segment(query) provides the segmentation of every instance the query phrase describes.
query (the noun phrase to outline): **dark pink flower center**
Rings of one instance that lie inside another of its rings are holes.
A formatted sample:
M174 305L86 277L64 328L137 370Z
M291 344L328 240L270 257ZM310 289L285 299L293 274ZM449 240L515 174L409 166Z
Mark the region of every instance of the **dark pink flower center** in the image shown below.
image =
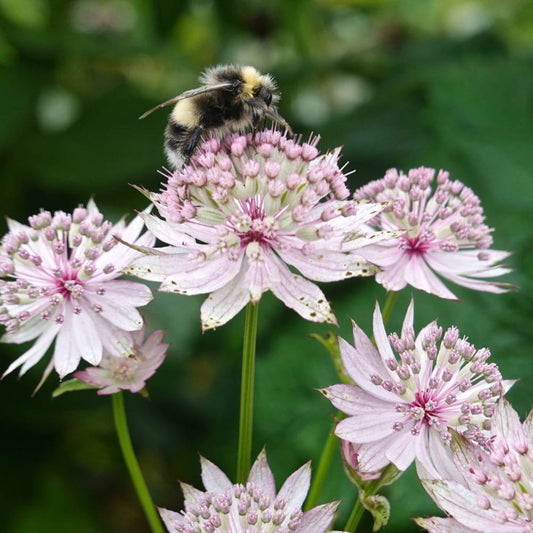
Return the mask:
M435 391L426 389L425 391L416 391L414 400L410 405L410 412L411 418L422 421L427 424L432 423L435 419L439 419L441 410L440 402L435 397Z
M78 279L76 274L64 274L62 278L56 280L55 285L56 283L57 293L61 294L65 300L70 300L70 298L79 299L83 295L84 289L82 282Z
M410 255L421 256L425 254L431 247L431 243L426 240L422 240L419 235L413 238L404 238L403 244L404 248Z

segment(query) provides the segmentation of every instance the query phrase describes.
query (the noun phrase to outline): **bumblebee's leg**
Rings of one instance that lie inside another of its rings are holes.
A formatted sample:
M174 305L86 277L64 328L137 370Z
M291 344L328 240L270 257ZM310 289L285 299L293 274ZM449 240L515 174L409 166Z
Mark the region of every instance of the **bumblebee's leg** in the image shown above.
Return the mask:
M183 142L183 153L185 161L185 165L189 163L192 156L200 141L202 135L205 130L203 127L199 126L192 130L188 136Z

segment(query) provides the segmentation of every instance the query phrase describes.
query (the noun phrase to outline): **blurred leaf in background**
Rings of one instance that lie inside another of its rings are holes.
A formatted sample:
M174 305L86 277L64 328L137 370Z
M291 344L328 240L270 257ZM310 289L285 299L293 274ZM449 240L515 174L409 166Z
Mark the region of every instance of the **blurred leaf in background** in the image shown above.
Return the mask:
M516 293L497 296L457 289L461 302L447 302L416 292L416 327L438 317L441 326L457 325L477 347L488 346L506 378L520 378L508 396L523 417L533 401L527 383L533 379L531 322L533 287L533 227L530 222L533 192L533 4L526 0L489 0L313 1L203 0L186 2L137 0L0 0L0 208L0 212L21 222L41 208L68 211L93 195L108 218L115 219L143 208L146 201L128 184L159 190L165 111L139 122L137 116L154 105L196 85L199 72L216 63L249 63L275 76L282 90L281 113L305 139L313 131L320 134L323 151L342 145L353 188L382 176L388 167L409 168L422 165L446 169L480 195L489 226L494 227L495 248L513 250L511 282L521 287ZM112 423L110 401L88 390L50 399L58 378L52 377L34 399L30 396L44 368L40 366L19 381L12 375L1 382L2 420L0 501L3 531L8 533L87 532L139 533L148 531L119 453ZM199 486L198 452L230 473L235 467L243 317L221 329L201 335L199 317L200 298L164 294L145 308L149 329L166 328L166 341L173 343L165 364L148 384L150 398L126 397L133 441L156 504L173 509L181 508L177 479ZM254 454L265 444L277 479L283 479L311 457L315 466L335 412L315 389L337 382L328 354L309 334L327 329L305 322L268 295L260 305ZM371 280L352 280L323 287L339 318L341 334L349 339L351 316L369 333L374 300L384 301L384 291ZM385 492L391 504L390 532L418 531L410 517L436 513L411 470ZM357 497L337 456L321 502L341 498L339 529ZM388 330L396 332L410 296L406 291L396 305ZM0 345L3 369L22 351L22 346Z

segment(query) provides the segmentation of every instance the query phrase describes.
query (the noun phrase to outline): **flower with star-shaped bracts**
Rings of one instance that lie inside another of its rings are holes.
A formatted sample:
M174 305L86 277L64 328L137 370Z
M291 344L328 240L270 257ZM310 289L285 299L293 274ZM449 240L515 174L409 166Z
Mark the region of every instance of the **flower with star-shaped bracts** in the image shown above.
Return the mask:
M160 513L169 533L326 533L331 525L338 502L321 505L304 512L300 510L309 489L311 473L310 463L306 464L291 475L277 493L273 475L268 463L264 449L259 455L252 467L246 484L233 484L219 468L205 458L201 458L202 478L206 491L203 492L185 483L181 483L185 501L185 509L179 513L160 508Z
M97 394L102 395L113 394L123 390L128 390L133 393L137 393L144 389L147 379L153 376L164 360L169 345L162 342L164 332L162 330L154 331L145 340L145 326L141 330L131 332L132 344L130 353L119 356L104 353L100 364L96 367L89 367L84 370L75 373L74 377L87 384L98 388Z
M418 524L433 533L457 532L474 533L493 531L500 533L533 533L533 412L529 414L525 422L521 424L518 415L507 401L501 400L495 409L492 437L485 450L460 437L453 438L451 458L456 470L452 474L439 472L441 479L429 479L426 471L419 472L424 487L440 508L448 514L449 518L430 517L415 519Z
M485 348L478 350L464 338L460 338L458 328L452 327L445 332L433 321L414 336L414 305L412 301L405 316L400 338L396 333L387 337L378 304L372 321L376 347L357 325L353 325L354 346L339 338L340 353L344 368L355 384L335 385L322 390L323 394L348 417L337 424L335 434L341 438L356 444L359 464L369 466L371 472L379 471L391 462L399 469L404 471L416 457L430 473L437 475L435 467L451 438L450 428L456 430L471 441L481 445L487 441L491 418L497 401L510 384L501 380L500 372L495 364L486 362L491 353Z
M144 324L137 307L147 304L152 298L150 290L145 285L135 282L116 279L139 253L118 243L115 236L143 246L151 246L156 239L148 232L140 236L144 223L139 215L128 225L122 220L115 225L105 220L92 199L86 207L78 207L72 213L43 211L29 218L29 226L8 219L9 232L2 238L0 258L0 295L0 321L7 329L0 341L8 343L22 343L35 340L34 344L9 366L4 375L20 367L20 375L38 363L55 340L55 345L52 359L45 371L44 377L48 376L54 366L60 377L76 370L81 358L94 365L99 364L104 350L111 354L119 356L129 353L132 345L131 331L139 330Z
M398 291L408 285L446 299L457 299L438 276L472 289L495 293L505 292L513 288L510 284L495 282L488 279L506 274L511 271L497 263L509 256L510 252L490 249L493 230L484 223L485 219L480 201L472 190L459 181L450 181L448 172L440 170L436 178L436 186L433 191L431 185L435 178L435 169L420 167L405 174L394 169L387 171L384 178L371 182L357 190L353 197L358 200L388 202L387 207L370 221L371 228L383 230L405 230L395 238L365 248L362 252L365 258L381 268L375 279L389 291Z
M189 164L167 175L162 193L145 193L155 204L162 218L147 214L142 215L149 230L168 246L144 250L146 255L136 260L127 272L142 278L161 282L160 291L191 295L210 293L201 310L203 330L222 325L231 319L249 302L257 303L267 289L308 321L336 323L335 317L322 291L311 281L328 282L356 276L370 276L377 269L361 258L359 248L391 236L390 232L359 231L360 227L383 209L383 205L347 200L346 176L338 166L339 150L321 156L316 148L317 138L301 143L283 136L280 132L268 130L253 135L232 135L220 140L212 138L202 143ZM350 252L342 250L344 239L357 232L359 237L350 239ZM296 268L303 276L297 274L288 267Z

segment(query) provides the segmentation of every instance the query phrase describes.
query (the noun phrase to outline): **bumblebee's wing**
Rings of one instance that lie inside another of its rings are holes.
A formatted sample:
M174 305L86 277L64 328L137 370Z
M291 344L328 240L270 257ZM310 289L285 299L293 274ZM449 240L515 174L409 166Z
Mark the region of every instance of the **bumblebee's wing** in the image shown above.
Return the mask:
M230 82L224 82L219 84L199 87L199 88L186 91L179 95L158 105L142 114L138 119L143 119L153 112L161 108L167 107L177 103L178 101L186 99L197 96L202 94L232 87L233 84Z

